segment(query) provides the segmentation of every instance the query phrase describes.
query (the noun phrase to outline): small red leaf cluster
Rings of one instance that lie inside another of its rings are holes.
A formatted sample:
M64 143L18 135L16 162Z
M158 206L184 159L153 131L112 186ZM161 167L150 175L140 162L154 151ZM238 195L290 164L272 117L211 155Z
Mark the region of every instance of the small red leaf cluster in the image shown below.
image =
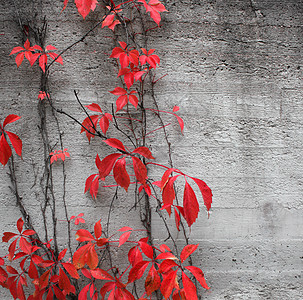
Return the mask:
M17 155L21 156L22 154L22 142L20 138L15 134L9 131L5 130L4 129L7 125L16 121L20 119L20 117L19 116L14 114L9 114L5 119L2 125L0 122L0 136L1 134L0 141L0 162L2 165L6 165L8 161L12 154L12 150L7 141L7 137L8 137L11 143L17 154Z
M120 151L120 152L113 153L108 155L101 161L97 154L95 162L99 172L98 174L93 174L88 177L86 181L85 188L85 193L90 190L90 194L95 198L97 194L99 186L99 179L104 181L107 176L113 171L113 176L118 186L121 186L127 192L130 184L131 184L129 172L127 170L126 158L130 160L133 167L134 175L136 179L144 188L148 186L146 181L147 179L147 171L146 167L140 159L135 155L138 154L147 159L154 159L151 152L148 148L143 146L135 149L131 152L127 150L123 143L119 139L111 138L104 141L107 145Z
M24 57L28 60L31 66L36 62L39 57L39 65L43 72L45 73L48 60L48 56L57 62L63 65L63 60L61 56L57 56L59 55L53 51L57 50L57 48L51 45L46 46L44 50L38 45L30 46L30 43L28 39L27 39L24 44L24 48L20 47L21 46L16 47L11 51L10 55L17 54L15 60L18 68L20 66L24 59Z
M99 115L92 115L88 117L86 117L82 123L82 127L80 133L85 132L87 137L89 141L94 137L97 130L97 127L98 123L101 130L105 135L109 127L110 121L112 121L112 115L108 113L104 113L99 105L95 103L93 103L85 106L91 111L98 112L101 114Z
M64 162L66 157L70 157L70 154L68 153L66 148L63 150L55 150L49 154L50 156L50 164L54 163L53 162L58 160L59 159L60 159Z
M205 182L197 178L192 177L185 174L179 170L174 168L168 168L164 173L160 182L156 183L162 190L163 207L161 208L164 209L171 215L171 208L174 207L176 226L179 231L180 219L181 214L186 221L189 227L195 222L198 215L199 209L199 204L195 193L188 181L189 178L193 180L197 185L201 193L206 207L208 211L211 207L212 199L212 194L211 189L207 186ZM176 180L180 176L184 178L185 184L183 195L183 207L178 205L174 205L173 202L176 196L175 191L174 184ZM174 171L177 175L171 176Z

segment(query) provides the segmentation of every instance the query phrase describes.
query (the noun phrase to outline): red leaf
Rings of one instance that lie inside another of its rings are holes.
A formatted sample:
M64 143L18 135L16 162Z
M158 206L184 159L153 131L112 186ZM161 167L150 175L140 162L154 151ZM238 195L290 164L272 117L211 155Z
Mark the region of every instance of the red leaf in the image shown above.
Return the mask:
M7 134L11 142L11 143L15 150L17 154L17 155L21 156L22 154L22 142L20 138L15 134L11 132L7 131L6 132Z
M181 219L179 214L176 208L174 206L175 218L175 223L178 231L180 231L180 227L179 229L180 226L180 223Z
M155 258L158 259L164 259L177 260L177 256L176 258L171 252L163 252L165 253L161 253Z
M102 269L98 268L99 269L94 269L90 271L92 276L97 279L104 280L113 280L113 278L109 273Z
M181 129L181 133L183 134L184 126L184 122L182 118L175 114L173 114L177 119L178 122Z
M35 279L39 278L39 275L36 267L33 261L34 260L31 260L30 265L28 270L28 274L31 279Z
M57 48L51 45L47 45L45 49L47 51L57 50Z
M121 228L117 231L125 232L123 231L126 231L132 230L134 229L128 226L125 226Z
M178 169L170 168L166 170L163 175L161 181L161 189L163 189L167 183L172 172L177 170Z
M138 100L137 96L133 95L129 95L129 101L136 109L138 105Z
M199 244L195 245L193 244L189 244L191 245L186 245L183 249L180 256L181 262L182 263L198 248Z
M76 268L79 269L83 268L86 263L87 259L87 254L89 250L90 244L87 244L81 247L74 253L73 258L73 263Z
M28 236L36 234L37 233L33 230L26 230L21 234L25 235L29 235Z
M54 292L57 299L60 300L66 300L66 297L65 296L59 288L55 285L53 285Z
M39 279L39 288L41 289L45 288L48 284L49 279L49 275L51 271L51 269L48 270L41 275Z
M18 68L22 63L24 58L24 52L23 52L21 53L20 53L16 56L15 61L17 65Z
M42 54L39 59L39 65L44 73L45 73L45 69L47 64L47 56L46 54Z
M184 209L184 215L189 227L194 223L198 215L199 209L199 205L195 194L193 190L186 180L184 191L183 205Z
M112 58L119 58L121 55L122 54L126 53L125 52L125 50L124 50L119 47L115 47L112 51L111 55L109 56Z
M22 218L19 218L17 221L17 228L20 233L21 233L23 229L24 221L23 222Z
M88 285L84 286L84 288L80 291L79 295L78 300L87 300L87 292L89 291L90 285L89 283Z
M85 128L85 130L82 126L81 129L80 133L85 132L87 137L90 143L91 138L94 138L94 135L98 120L100 116L98 115L93 115L89 117L88 117L83 120L82 124Z
M62 263L62 265L69 274L71 276L76 279L79 279L80 278L78 273L77 270L73 264L66 262L68 263Z
M11 260L13 259L14 255L16 249L17 239L15 240L10 244L9 249L8 259Z
M86 180L85 186L85 190L84 193L86 193L90 188L91 190L91 187L92 183L96 176L98 176L98 174L93 174L89 176Z
M182 272L182 276L183 288L185 293L186 299L197 300L198 300L197 295L197 293L196 288L194 284L188 277L184 272Z
M139 250L137 246L136 246L132 248L131 248L128 253L128 259L129 261L132 265L133 266L139 262L143 260L141 251Z
M3 123L3 130L4 128L4 127L8 124L12 123L20 119L21 117L17 115L13 114L9 114L11 115L8 115L5 119Z
M145 288L147 296L149 296L155 291L159 289L160 285L160 277L157 271L154 266L155 265L152 265L148 274L146 278L145 284Z
M18 273L18 271L14 268L8 265L9 266L6 266L7 271L8 273L17 275Z
M144 147L140 147L136 148L133 152L132 150L132 153L137 153L145 157L146 158L150 159L154 159L154 157L153 157L151 152L148 148L143 146Z
M160 251L162 252L166 252L167 251L171 252L171 249L165 244L161 244L160 247Z
M11 149L4 136L4 134L2 134L0 140L0 163L4 165L6 165L8 161L12 154L12 153Z
M59 270L59 286L66 294L70 294L68 293L72 292L72 286L70 281L68 277L65 273L60 267Z
M177 271L179 270L176 270L171 272L167 275L166 275L162 281L160 289L162 294L163 295L165 299L169 298L171 294L173 289L177 284L178 287L177 276Z
M53 300L53 293L52 289L49 289L48 292L46 299L47 300Z
M127 172L125 167L126 165L125 158L124 158L117 160L117 161L113 169L113 172L115 180L119 186L120 185L123 189L124 188L126 192L127 192L130 182L130 178Z
M76 240L80 242L88 241L92 241L95 240L91 233L87 230L83 229L79 229L76 233Z
M17 236L17 234L10 232L5 232L3 233L2 242L7 242L12 238L16 236Z
M113 138L109 138L111 139L104 140L105 143L110 146L117 149L121 150L125 152L127 152L123 144L120 140Z
M179 109L179 106L174 106L173 108L173 112L175 112L179 111L180 107Z
M118 98L116 101L116 105L117 107L116 112L118 112L120 110L127 104L128 100L128 99L127 95L123 95L119 97Z
M101 247L108 243L109 239L105 238L100 238L102 239L97 240L97 246Z
M108 176L112 169L116 161L122 154L117 153L113 153L105 157L101 162L99 168L99 174L101 179L103 179Z
M20 277L20 279L18 283L17 288L18 298L21 300L26 300L24 292L21 278L23 277Z
M202 287L206 289L210 289L207 284L205 280L204 274L200 268L193 266L186 266L185 268L191 272L201 285Z
M167 211L170 216L171 212L171 207L168 205L172 205L175 198L174 183L174 181L181 175L176 175L174 176L169 178L169 179L167 183L162 191L162 194L163 206L165 206Z
M56 61L54 62L61 63L59 64L63 65L63 59L60 55L59 58L57 53L49 52L51 53L47 53L47 55L48 55L54 60Z
M61 251L58 256L58 261L61 261L64 257L67 251L67 249L65 249Z
M146 12L150 12L150 15L152 19L156 22L158 26L161 20L160 12L162 12L167 11L164 6L160 1L156 0L150 0L148 4L147 4L145 0L139 0L138 2L144 3L143 4L146 10Z
M161 262L160 266L158 271L160 272L158 273L166 273L170 271L173 267L178 267L178 264L172 260L168 259L169 260L165 260Z
M127 91L124 89L120 87L116 87L113 91L108 91L111 93L115 95L120 95L118 96L125 95L127 94ZM118 49L120 49L119 47Z
M145 186L147 177L147 171L145 166L140 159L136 157L132 157L133 164L135 175L137 179L140 183Z
M105 116L104 116L100 119L99 124L101 129L104 134L106 134L107 131L109 126L109 119Z
M25 49L19 46L16 47L15 46L9 55L12 55L17 53L21 51L25 51L23 50Z
M99 260L98 262L98 258L95 248L95 244L93 244L89 249L87 257L87 265L88 265L90 269L95 269L97 267Z
M129 232L125 232L120 236L119 240L119 244L118 247L122 246L128 239L131 233L131 231L127 231Z
M204 181L201 180L196 178L192 178L198 186L201 192L204 202L205 205L208 211L210 210L212 201L212 192L211 190Z
M95 223L94 228L94 233L96 238L99 239L101 237L102 233L101 219L100 221L99 219L99 221Z
M77 7L79 13L82 15L83 19L85 19L87 15L88 15L91 10L94 11L96 7L97 2L98 4L97 0L75 0L75 3Z
M136 280L140 279L145 271L149 263L149 261L141 261L139 262L133 266L134 267L130 270L128 278L128 282L134 282Z
M85 108L86 106L89 110L102 113L102 111L99 105L95 103L93 103L89 105L85 105Z
M139 246L144 254L148 257L148 258L153 259L153 250L152 246L151 246L145 242L144 243L141 239L139 242Z
M27 254L31 254L32 253L31 249L32 251L32 246L25 238L21 237L19 243L19 245L22 251Z

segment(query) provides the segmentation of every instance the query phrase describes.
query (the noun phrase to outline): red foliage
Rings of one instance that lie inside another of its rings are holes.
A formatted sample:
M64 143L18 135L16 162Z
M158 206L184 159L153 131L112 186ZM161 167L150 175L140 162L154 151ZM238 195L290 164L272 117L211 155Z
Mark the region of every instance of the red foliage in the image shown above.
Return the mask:
M5 126L16 121L20 119L20 117L14 114L9 114L5 119L2 126L0 122L0 135L1 133L0 142L0 162L1 164L6 165L8 161L12 154L11 148L8 143L7 140L6 135L8 136L11 143L17 154L17 155L21 156L22 154L22 142L20 138L15 134L9 131L5 130L4 131Z
M57 62L63 65L63 60L61 56L58 56L58 54L52 51L57 50L57 48L51 45L46 46L44 51L39 45L35 45L31 47L30 48L30 43L28 39L27 39L25 43L23 48L19 46L14 48L13 49L10 54L10 55L18 53L15 60L18 68L20 66L25 56L29 62L32 67L35 62L39 57L39 65L41 68L44 73L45 73L48 60L48 56L50 57Z
M20 218L17 222L17 232L3 232L2 243L9 243L7 255L0 259L0 285L8 289L14 299L26 299L26 294L30 294L27 299L34 300L66 299L69 294L76 294L75 280L81 283L85 277L86 283L79 288L78 299L117 299L132 300L137 299L132 293L132 283L141 279L144 283L144 292L140 300L150 298L154 292L160 291L164 299L197 299L197 289L192 279L195 278L203 288L209 289L202 271L199 267L187 264L188 259L197 249L199 245L191 244L185 245L179 257L165 244L152 245L147 237L139 238L139 231L130 227L126 224L110 237L102 231L101 220L95 223L92 231L80 228L76 232L76 239L79 245L70 258L66 258L67 249L57 250L50 240L44 243L40 241L35 231L30 229L24 230L24 221ZM157 115L161 113L172 115L176 118L183 134L184 120L176 114L180 108L175 105L172 111L163 111L152 108L146 108L143 99L145 93L144 82L148 74L152 85L156 83L153 73L160 64L160 59L153 49L138 48L137 43L129 44L119 40L119 45L112 50L110 57L116 59L118 67L117 75L121 80L122 87L116 86L110 93L116 96L116 112L104 113L99 104L93 103L86 105L87 109L95 113L85 118L82 123L81 133L85 132L89 142L95 135L103 138L106 145L114 149L114 153L106 153L102 160L96 155L95 164L98 171L86 179L84 193L89 192L93 198L97 198L100 182L113 179L115 184L110 186L122 187L127 193L130 185L134 184L141 200L142 196L158 198L154 186L161 188L162 202L162 210L166 210L170 217L173 211L177 230L180 230L182 217L190 228L197 219L200 207L195 191L200 191L207 211L211 209L212 197L211 189L200 179L190 176L175 168L171 168L149 161L155 159L145 140L147 135L137 138L131 125L123 124L135 135L130 146L116 138L105 138L111 121L119 131L116 118L124 118L129 122L138 121L143 129L147 111ZM126 24L131 21L119 14L127 6L137 10L145 10L160 27L161 13L167 10L159 0L128 0L116 6L113 0L110 0L109 13L98 23L112 30L121 23ZM15 47L9 55L17 54L15 60L18 68L25 58L33 65L37 60L43 72L47 71L49 58L63 64L62 57L57 55L55 46L48 45L43 49L37 45L31 46L28 38L22 47ZM12 113L6 117L0 128L0 162L5 166L13 153L7 141L7 136L17 155L22 156L22 142L16 134L5 130L5 126L21 118ZM101 269L106 252L112 247L120 248L129 245L127 266L122 270L116 267ZM75 0L76 6L83 19L96 8L97 0ZM148 176L147 166L159 167L165 170L160 180L153 182ZM50 153L50 164L59 159L64 160L70 154L65 150L55 150ZM125 112L129 114L129 103L137 109L136 113L142 113L142 120L121 117ZM184 180L183 201L176 203L177 191L175 187L180 178ZM69 227L72 220L75 225L84 224L83 213L66 219ZM41 100L51 97L46 90L41 90L38 97ZM30 284L34 284L34 291L25 291ZM64 11L69 0L64 0ZM154 131L161 129L171 124L163 125ZM9 264L14 260L14 268Z
M66 156L67 157L70 157L70 154L68 153L66 147L63 151L61 150L55 150L49 154L51 156L50 160L50 164L54 163L52 162L59 160L57 159L62 159L60 160L65 161Z

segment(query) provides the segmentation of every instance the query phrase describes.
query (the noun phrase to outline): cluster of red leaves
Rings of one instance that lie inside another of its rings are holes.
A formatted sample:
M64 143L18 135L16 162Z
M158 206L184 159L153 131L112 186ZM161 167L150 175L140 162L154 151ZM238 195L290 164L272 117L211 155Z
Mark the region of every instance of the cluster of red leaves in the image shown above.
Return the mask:
M49 93L48 93L44 91L40 91L38 97L38 99L42 101L43 99L48 98L50 97Z
M7 256L8 260L16 262L21 259L19 263L20 271L9 265L6 266L6 270L0 266L0 284L9 290L14 299L27 300L38 300L42 299L43 295L46 295L46 299L53 299L54 295L61 300L65 300L67 295L71 293L75 294L75 287L71 284L70 277L80 279L75 266L71 263L62 261L66 253L67 249L65 249L58 254L58 257L55 257L53 252L50 248L50 243L43 245L48 248L53 259L46 260L38 254L41 247L36 245L42 243L33 238L36 232L32 230L23 230L24 222L21 218L17 221L17 228L19 233L5 232L2 238L2 242L8 242L14 239L10 244L9 251ZM31 280L35 287L35 292L26 298L24 288L28 286L28 279ZM1 257L0 265L4 265L4 261Z
M156 49L152 49L148 51L144 48L141 49L144 55L140 55L139 51L135 49L131 48L130 49L124 41L119 41L120 47L115 47L112 51L110 58L116 58L119 62L121 67L118 73L118 77L122 76L128 90L134 83L134 81L141 81L143 75L147 73L150 69L155 69L160 62L160 58L152 52ZM132 103L135 107L136 105Z
M112 121L112 115L108 113L103 113L102 110L98 104L94 103L85 106L90 110L96 112L98 112L102 115L92 115L88 117L86 117L82 123L83 126L80 133L85 132L88 139L89 141L96 135L94 135L97 129L97 125L99 121L99 124L100 128L105 135L107 131L109 126L109 121Z
M70 154L68 153L66 147L63 151L61 150L55 150L49 154L51 156L50 160L50 164L54 163L52 162L59 160L57 159L62 159L60 160L65 161L66 156L67 157L70 157Z
M118 230L122 233L119 239L119 247L127 242L135 244L128 252L128 260L130 265L125 270L119 277L110 275L108 271L98 268L98 252L105 248L111 242L106 238L102 238L102 228L99 220L94 227L94 236L87 230L81 229L77 231L76 238L79 242L84 243L75 253L73 257L73 262L76 268L81 270L82 274L91 281L85 286L84 286L79 295L79 299L87 299L87 293L93 299L98 299L98 292L95 282L96 279L106 281L99 292L103 300L108 293L108 299L116 299L135 300L134 296L127 289L128 285L140 279L147 272L145 283L145 291L140 299L145 299L150 296L155 291L160 290L164 298L167 299L172 295L173 299L182 299L193 300L197 299L197 291L195 285L184 271L189 271L204 289L209 289L201 269L194 266L185 266L184 263L189 256L197 249L198 245L188 245L183 248L179 259L175 256L167 245L163 244L158 248L147 243L148 238L142 238L138 241L129 241L130 235L134 231L131 227L125 226ZM127 282L123 284L123 277L129 269ZM182 281L178 282L178 273L181 273ZM84 268L86 264L89 268ZM183 287L179 287L181 282Z
M160 1L156 0L150 0L148 3L144 0L138 0L138 2L143 3L143 5L146 10L146 12L149 12L152 19L156 22L159 27L161 19L160 13L163 12L167 11L165 8L165 7Z
M147 159L154 159L150 150L146 147L139 147L130 152L126 148L120 140L113 138L111 138L104 141L107 145L119 150L120 152L111 154L107 156L101 161L97 154L95 162L99 172L98 174L93 174L87 178L85 186L85 193L90 190L90 194L95 198L97 196L99 185L99 179L104 180L110 173L113 169L113 175L116 183L127 191L130 184L130 176L126 169L126 158L130 158L133 166L134 174L138 182L142 184L143 187L147 187L146 178L147 180L147 171L146 167L140 159L135 155L138 154L142 156Z
M13 49L10 54L11 55L18 53L15 59L18 68L20 66L23 61L24 57L28 60L31 66L36 62L39 57L39 65L41 68L44 73L45 73L48 60L48 56L57 62L63 65L63 60L61 56L58 57L58 53L52 52L58 49L57 48L51 45L46 46L44 51L40 46L36 45L35 45L31 47L30 44L29 40L27 39L24 44L24 48L18 46L14 48Z
M115 8L115 10L107 15L102 23L102 28L107 27L113 31L114 31L115 26L121 23L117 18L114 18L118 15L116 14L120 12L123 10L118 8L120 8L120 5L117 5ZM111 7L109 6L106 7L110 10L111 10Z
M160 1L156 0L150 0L148 3L144 0L138 0L137 3L142 3L147 13L149 12L152 19L156 22L159 27L160 25L161 18L160 13L167 11L164 6ZM85 19L88 14L92 11L94 11L98 2L97 0L75 0L76 6L80 15ZM113 7L113 13L107 15L103 22L102 27L108 26L110 29L114 30L114 28L117 24L121 24L119 20L114 20L115 14L120 11L121 4L117 5L111 0L111 3ZM64 4L62 11L65 10L69 0L64 0ZM136 1L133 0L129 1L124 2L126 3L130 2L134 3ZM106 7L110 9L112 7Z
M79 223L85 223L85 219L81 217L85 216L84 215L84 213L80 213L80 214L77 215L79 216L72 216L69 221L72 221L73 220L75 225L79 225Z
M100 294L103 300L107 295L109 299L116 299L135 300L134 296L128 289L129 285L145 276L144 284L145 290L140 299L146 299L159 289L164 298L192 300L198 299L196 286L187 274L194 277L204 289L209 289L201 269L195 266L186 265L187 258L197 249L198 245L186 245L182 250L179 258L175 256L167 245L151 246L148 242L148 237L133 241L129 239L132 232L136 231L126 225L117 231L121 233L118 241L111 241L107 238L102 236L101 220L95 223L93 233L85 229L79 229L76 233L76 240L81 243L80 247L76 250L73 256L73 262L64 262L67 249L63 250L56 256L49 242L44 244L34 238L36 232L32 230L23 230L24 223L21 217L17 222L17 228L19 233L5 232L2 238L2 242L10 243L6 258L15 264L19 261L19 271L8 263L4 269L5 260L0 257L0 285L9 290L14 299L26 300L41 300L45 298L49 300L54 299L65 300L67 295L76 293L75 288L71 281L71 278L79 280L81 274L90 281L82 288L77 298L81 300L93 299L97 300ZM121 275L117 276L110 275L108 270L98 268L99 262L99 256L106 247L113 245L113 243L118 243L118 248L127 243L134 245L129 249L128 256L129 265ZM28 286L29 280L35 287L35 291L26 298L24 288ZM38 244L47 248L50 259L44 259L40 252L41 248ZM102 285L100 292L97 288L96 280L102 280ZM177 273L181 274L180 280ZM83 216L79 214L77 218ZM75 215L71 219L76 219ZM123 279L127 276L127 280Z
M21 156L22 154L22 142L20 138L15 134L9 131L5 130L4 131L5 126L16 121L20 119L20 117L14 114L9 114L5 119L2 126L0 122L0 132L1 136L0 141L0 162L2 165L6 165L8 161L12 154L12 151L6 139L6 135L8 136L11 143L17 154L17 155Z
M154 184L160 187L162 191L162 198L163 204L162 209L165 209L171 216L171 208L174 207L176 227L179 230L180 223L180 216L182 215L186 221L189 227L195 222L198 215L199 209L199 204L197 200L196 194L191 186L188 182L188 178L192 179L197 185L202 195L207 211L209 211L211 207L212 199L212 194L211 190L204 181L197 178L192 177L185 174L179 170L174 168L168 168L164 173L161 180L162 181L154 182ZM180 176L184 178L185 182L183 197L183 207L178 205L174 205L173 202L176 196L175 191L174 184L176 180ZM178 175L171 176L174 171Z
M94 11L98 2L97 0L75 0L75 3L79 13L80 13L83 18L84 20L88 14L91 10ZM64 6L62 10L63 11L66 7L68 3L69 0L64 0Z

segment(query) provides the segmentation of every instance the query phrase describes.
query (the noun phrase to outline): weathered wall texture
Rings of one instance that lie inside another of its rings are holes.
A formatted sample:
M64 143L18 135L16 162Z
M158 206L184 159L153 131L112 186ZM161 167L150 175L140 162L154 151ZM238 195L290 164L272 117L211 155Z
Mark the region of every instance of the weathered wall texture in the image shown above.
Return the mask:
M302 275L303 265L303 164L302 160L303 140L302 69L302 17L303 3L299 0L169 0L164 2L169 12L163 16L163 28L158 32L150 32L149 45L157 49L162 62L158 72L159 76L169 74L155 87L160 107L169 109L178 104L185 121L185 135L180 137L177 125L169 131L173 144L174 164L185 172L205 180L213 190L214 200L210 218L202 211L197 222L193 225L190 237L194 243L200 243L199 254L193 260L202 267L211 288L210 292L200 291L201 299L303 299ZM73 3L60 15L62 3L56 0L20 1L1 1L1 33L0 118L12 113L20 114L23 120L10 127L18 131L24 143L23 160L17 159L20 193L39 226L39 183L35 182L35 172L42 172L38 163L42 156L42 146L37 127L37 95L39 88L38 66L31 68L24 63L17 71L14 59L8 55L12 48L22 43L18 19L31 20L46 15L49 28L47 41L61 50L78 38L90 27L98 13L91 14L85 23L77 13ZM62 107L81 120L84 116L74 98L72 90L77 89L84 104L103 101L109 108L114 98L107 91L114 89L112 70L114 66L106 58L113 45L106 32L98 31L64 56L64 66L55 66L50 77L50 87L57 106ZM70 214L84 213L94 222L107 213L111 193L102 189L96 202L83 193L84 179L95 171L94 160L96 153L102 154L103 149L96 140L89 144L75 124L64 117L60 117L65 146L69 148L72 158L67 161L67 198ZM1 232L11 229L19 214L9 187L9 179L5 168L0 170L0 204ZM124 225L141 226L135 219L136 212L128 213L127 200L121 191L122 196L113 207L111 230ZM153 153L160 159L166 160L166 149L162 138L151 139ZM159 220L154 216L154 227L159 228ZM60 176L56 193L60 198ZM161 233L156 231L156 237L162 238ZM56 167L60 175L60 163ZM61 230L66 230L63 222Z

